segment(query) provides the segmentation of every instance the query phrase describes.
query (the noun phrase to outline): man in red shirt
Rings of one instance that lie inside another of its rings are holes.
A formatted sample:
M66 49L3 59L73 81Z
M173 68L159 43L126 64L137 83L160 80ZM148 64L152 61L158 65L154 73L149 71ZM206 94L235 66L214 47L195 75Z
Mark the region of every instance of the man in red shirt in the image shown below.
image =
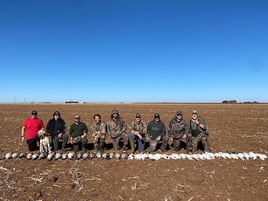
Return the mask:
M37 134L39 130L44 129L45 129L45 126L43 122L40 118L37 117L37 111L35 110L33 110L31 114L31 117L26 118L23 123L21 133L21 138L23 143L26 139L26 141L28 145L29 151L33 151L38 150L37 143L38 140L39 142L39 138Z

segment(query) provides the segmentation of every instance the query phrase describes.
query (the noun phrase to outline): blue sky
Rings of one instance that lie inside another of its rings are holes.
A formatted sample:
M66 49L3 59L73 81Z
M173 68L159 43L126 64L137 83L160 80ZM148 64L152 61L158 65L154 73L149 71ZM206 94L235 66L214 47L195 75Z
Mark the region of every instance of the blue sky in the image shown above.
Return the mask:
M226 100L268 102L268 84L267 80L268 70L268 0L160 0L72 0L0 0L0 84L1 88L0 102L63 102L67 100L73 100L91 102L160 102L164 101L177 102L219 102Z

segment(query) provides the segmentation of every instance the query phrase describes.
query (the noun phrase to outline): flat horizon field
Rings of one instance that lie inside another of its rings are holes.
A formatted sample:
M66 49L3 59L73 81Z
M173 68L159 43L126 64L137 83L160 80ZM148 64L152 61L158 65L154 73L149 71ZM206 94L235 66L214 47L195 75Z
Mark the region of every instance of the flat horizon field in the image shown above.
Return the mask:
M30 160L17 158L8 160L0 160L0 200L74 200L115 201L129 200L160 201L197 201L202 200L235 201L239 200L248 201L256 200L261 201L266 201L268 197L268 160L237 160L233 159L195 160L126 160L118 159L104 160L100 159L86 160ZM184 119L188 121L191 117L191 111L195 109L206 121L210 131L209 140L213 153L220 152L249 152L260 153L268 155L268 104L222 104L198 103L178 104L174 103L166 104L157 103L129 104L100 104L85 103L87 104L0 104L0 155L4 156L7 152L28 152L26 144L20 142L20 133L22 124L25 118L29 117L33 109L38 110L38 115L46 124L56 110L60 111L67 125L67 133L75 114L80 114L81 120L89 125L93 121L92 116L96 113L101 114L104 122L109 119L112 109L118 109L121 117L125 119L128 125L133 121L136 112L141 113L144 120L148 123L156 112L160 114L162 120L166 126L177 110L181 110L184 115ZM88 135L89 143L89 152L93 151L91 134L91 130ZM168 154L175 153L172 147L168 150ZM185 148L176 153L186 153ZM104 152L111 152L112 150L108 148ZM106 143L110 143L109 136Z

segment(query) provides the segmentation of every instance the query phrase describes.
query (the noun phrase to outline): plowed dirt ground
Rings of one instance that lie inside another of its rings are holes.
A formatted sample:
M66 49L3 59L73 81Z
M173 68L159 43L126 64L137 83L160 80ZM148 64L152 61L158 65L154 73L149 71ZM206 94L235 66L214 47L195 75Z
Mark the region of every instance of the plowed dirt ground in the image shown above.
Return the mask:
M183 160L162 160L154 161L150 160L138 161L118 160L114 159L110 160L95 159L91 160L41 160L11 159L9 160L0 160L0 200L42 200L46 201L59 200L122 201L130 200L153 201L197 201L201 200L236 201L240 200L245 201L268 201L268 160L246 160L220 159L207 161ZM134 118L135 112L140 112L147 123L152 119L154 113L159 113L166 126L177 110L183 111L185 120L190 120L191 112L194 108L204 117L210 130L209 141L214 152L251 152L268 154L268 104L0 104L0 156L8 152L28 152L27 145L21 143L20 133L23 120L30 115L31 110L36 109L46 125L55 110L59 110L68 127L72 122L75 114L80 114L81 120L89 125L94 113L101 113L103 121L108 121L112 109L116 108L129 125ZM89 151L92 151L92 140L89 136ZM174 149L170 149L167 153L173 153ZM184 148L178 153L185 153ZM106 152L112 151L107 148ZM109 138L106 143L109 144Z

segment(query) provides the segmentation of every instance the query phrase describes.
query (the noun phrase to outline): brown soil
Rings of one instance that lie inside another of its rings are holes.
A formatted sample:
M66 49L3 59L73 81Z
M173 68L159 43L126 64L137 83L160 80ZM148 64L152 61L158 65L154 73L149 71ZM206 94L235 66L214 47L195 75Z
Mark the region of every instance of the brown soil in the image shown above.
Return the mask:
M55 160L49 161L45 159L37 161L24 159L11 159L9 160L0 160L0 200L72 200L121 201L125 200L168 201L189 201L206 200L235 201L239 200L248 201L256 200L261 201L268 200L268 160L245 160L219 159L208 161L174 160L160 160L156 161L148 160L141 161L135 160L131 161L114 159L108 160L95 159L91 160ZM68 126L71 124L75 114L80 114L83 121L89 124L94 113L100 113L104 121L108 120L111 110L115 108L119 110L121 116L126 119L128 124L132 121L136 112L140 112L148 123L156 112L160 113L162 120L167 124L177 110L183 110L185 120L190 118L192 109L196 109L206 120L210 130L210 135L209 139L213 152L225 151L236 152L248 152L263 153L268 155L268 104L262 104L137 104L17 104L1 104L0 109L0 152L1 156L8 152L28 152L26 144L20 143L20 131L23 120L28 117L32 109L37 109L45 124L52 117L52 113L56 110L60 111ZM89 138L89 149L92 149L92 139ZM184 148L178 153L185 153ZM168 153L174 153L171 148Z

